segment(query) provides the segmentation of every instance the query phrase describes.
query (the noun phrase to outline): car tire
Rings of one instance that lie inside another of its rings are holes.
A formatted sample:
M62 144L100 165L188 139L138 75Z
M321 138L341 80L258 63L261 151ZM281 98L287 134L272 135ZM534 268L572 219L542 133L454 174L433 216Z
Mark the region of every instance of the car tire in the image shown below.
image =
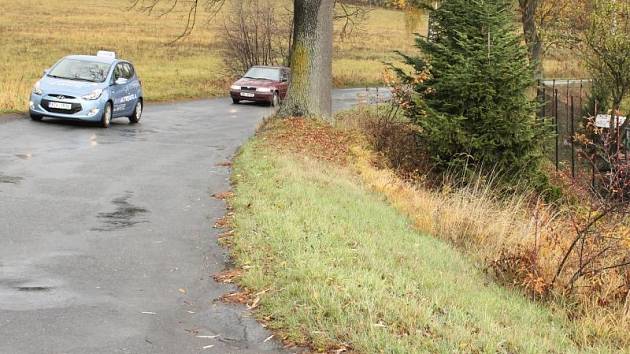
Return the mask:
M233 105L234 104L239 104L240 102L240 100L236 98L232 98Z
M41 121L43 117L42 115L39 115L31 112L30 114L30 118L34 121Z
M131 124L136 124L140 122L142 116L143 110L143 103L142 99L137 101L136 106L132 114L129 118L130 125Z
M108 128L110 124L112 117L112 105L110 102L106 103L99 123L102 128Z
M277 92L274 92L273 96L270 103L272 107L276 107L279 106L279 96Z

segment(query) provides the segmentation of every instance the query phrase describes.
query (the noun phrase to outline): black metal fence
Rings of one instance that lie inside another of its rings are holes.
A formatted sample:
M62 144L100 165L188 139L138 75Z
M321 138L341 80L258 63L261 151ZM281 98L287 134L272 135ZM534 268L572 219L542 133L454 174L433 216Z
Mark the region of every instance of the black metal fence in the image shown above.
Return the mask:
M551 132L554 137L550 143L546 145L545 152L554 163L557 171L564 171L570 174L573 179L580 177L589 179L595 184L595 167L592 162L583 157L576 141L576 133L583 131L589 118L595 117L599 114L609 114L598 110L598 104L594 102L590 104L589 98L592 87L592 81L583 79L556 79L539 81L537 92L540 104L539 118L550 126ZM627 147L624 155L628 158Z
M577 149L575 138L576 132L582 128L586 118L585 109L592 86L592 81L581 79L554 79L552 80L539 81L538 90L538 95L541 106L539 115L539 119L551 126L552 133L555 137L550 145L546 146L545 153L554 163L557 170L570 170L572 177L576 177L579 172L588 169L590 165L580 159Z

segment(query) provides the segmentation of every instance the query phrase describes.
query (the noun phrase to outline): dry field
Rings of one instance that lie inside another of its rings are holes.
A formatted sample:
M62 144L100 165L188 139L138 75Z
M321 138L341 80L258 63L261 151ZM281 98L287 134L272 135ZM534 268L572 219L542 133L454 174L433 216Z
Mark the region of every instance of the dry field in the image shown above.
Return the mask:
M162 101L223 95L230 80L225 67L221 41L221 33L227 8L213 18L203 14L192 36L172 45L168 44L182 32L185 21L183 9L160 18L129 9L130 2L126 0L115 0L104 2L96 0L24 0L20 1L0 0L0 7L3 11L0 24L0 113L25 111L30 90L43 71L65 55L93 53L100 49L112 50L135 63L143 81L148 99ZM402 12L378 9L373 11L351 38L342 41L337 37L335 45L334 78L336 86L359 86L380 84L384 68L383 61L397 60L394 49L412 50L413 33L423 28L424 19L406 15Z

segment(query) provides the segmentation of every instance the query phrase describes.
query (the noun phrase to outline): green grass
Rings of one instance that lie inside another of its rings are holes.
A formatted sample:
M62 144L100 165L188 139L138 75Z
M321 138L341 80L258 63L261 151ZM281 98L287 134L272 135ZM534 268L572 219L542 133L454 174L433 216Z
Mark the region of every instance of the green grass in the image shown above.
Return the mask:
M261 137L244 146L234 165L235 196L234 200L236 236L232 240L232 255L237 265L246 269L240 284L254 291L271 290L262 297L257 315L270 321L270 325L292 341L312 343L317 350L325 350L343 342L359 352L372 353L468 352L578 352L572 341L572 324L543 306L529 301L520 295L495 285L464 256L442 241L414 232L408 220L386 203L383 197L370 192L348 170L279 152L266 146Z

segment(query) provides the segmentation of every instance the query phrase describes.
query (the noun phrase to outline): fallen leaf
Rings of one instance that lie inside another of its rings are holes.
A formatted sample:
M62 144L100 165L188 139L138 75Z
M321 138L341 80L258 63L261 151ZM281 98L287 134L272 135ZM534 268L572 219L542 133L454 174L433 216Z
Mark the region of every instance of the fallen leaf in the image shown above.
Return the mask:
M218 282L221 283L233 283L234 279L239 277L241 276L243 272L241 270L237 269L231 269L233 270L229 270L213 275L213 279Z
M221 192L213 194L212 197L213 197L220 200L225 200L232 197L234 192L228 191L225 192Z
M230 161L222 161L224 162L220 162L216 164L216 166L223 167L230 167L232 166L232 162Z
M258 306L260 301L260 297L258 295L254 300L251 305L247 305L247 308L250 310L254 309Z

